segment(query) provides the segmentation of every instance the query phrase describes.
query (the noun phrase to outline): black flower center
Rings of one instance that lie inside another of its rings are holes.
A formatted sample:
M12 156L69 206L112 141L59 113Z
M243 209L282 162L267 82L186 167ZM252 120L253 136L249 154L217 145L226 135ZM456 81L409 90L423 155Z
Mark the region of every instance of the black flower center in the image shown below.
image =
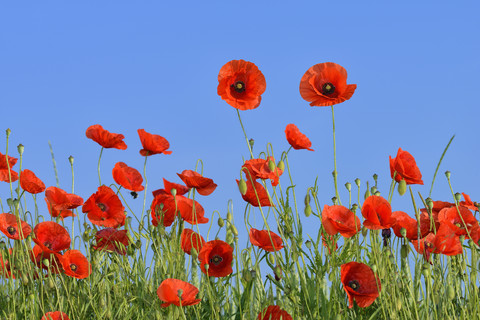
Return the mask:
M237 81L232 85L231 86L236 92L241 93L245 91L246 87L244 82L240 81Z
M218 266L223 260L222 256L216 255L214 256L209 260L209 264L215 264L213 265Z
M73 264L70 264L70 269L75 272L75 270L76 272L78 268L77 265Z
M358 291L358 290L360 287L360 285L358 281L356 280L351 280L350 282L349 280L348 286L354 290L354 291Z
M16 231L16 228L12 226L8 226L10 227L7 227L7 231L10 235L14 236L12 235L15 235Z
M106 205L102 203L97 203L97 205L100 209L100 210L104 212L105 210L106 212Z
M335 87L332 83L328 82L324 84L323 83L322 89L322 93L325 95L329 95L334 93L335 91Z

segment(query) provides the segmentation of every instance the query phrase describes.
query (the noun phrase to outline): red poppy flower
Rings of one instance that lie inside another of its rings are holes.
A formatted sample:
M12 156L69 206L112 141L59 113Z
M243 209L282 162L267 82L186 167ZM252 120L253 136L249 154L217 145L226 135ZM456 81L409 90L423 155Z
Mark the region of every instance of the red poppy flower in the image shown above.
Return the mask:
M285 130L286 138L288 142L293 148L297 150L302 149L306 149L310 151L314 151L311 147L312 144L308 137L299 131L298 127L294 124L288 124Z
M121 134L112 133L106 130L100 125L96 124L91 126L86 130L86 134L87 138L91 139L96 142L104 148L114 148L118 149L123 150L127 149L127 146L123 140L125 135Z
M280 236L271 231L263 230L258 230L251 227L249 234L250 242L254 245L263 249L270 252L277 251L284 247L283 242Z
M464 235L468 235L467 230L471 230L473 228L478 226L478 222L473 215L470 210L462 206L458 206L458 211L456 205L451 207L442 209L438 215L438 220L440 223L440 228L444 221L448 221L452 224L454 229L457 236Z
M34 227L34 231L35 237L33 240L36 244L40 246L42 250L48 253L60 252L61 251L70 248L71 239L68 231L64 227L57 223L52 221L45 221L39 223Z
M252 181L254 182L253 186L249 179L246 180L247 189L246 194L241 196L244 200L252 205L252 206L259 207L259 203L262 207L275 206L271 202L269 197L266 191L262 185L256 181ZM238 186L239 181L240 180L236 180Z
M8 213L0 213L0 229L8 238L16 240L24 239L26 237L31 233L31 228L29 224L21 220L20 221L20 229L19 227L16 216L12 214ZM21 233L20 231L21 228Z
M122 162L117 162L114 167L112 171L113 179L114 177L115 182L123 187L128 190L135 191L142 191L145 189L142 185L143 179L140 173L134 168L128 166Z
M82 212L88 213L88 219L94 224L100 226L116 228L125 225L125 217L124 208L119 198L112 189L104 185L99 187L97 192L88 198L82 208Z
M33 248L30 254L31 261L39 268L47 270L51 273L55 274L59 274L63 271L62 265L60 260L61 258L61 254L48 249L47 247L36 244Z
M173 194L163 193L159 193L152 202L151 209L152 223L154 226L158 226L158 220L162 221L164 226L167 227L173 223L177 212L180 212L182 219L187 222L193 224L199 224L208 223L209 219L203 216L205 213L203 207L197 202L183 196L178 195L174 197Z
M70 320L66 313L60 311L56 311L54 312L48 312L40 319L43 320Z
M199 194L206 196L211 194L215 190L217 186L212 179L207 178L196 172L191 170L184 170L181 174L177 173L181 180L190 188L195 188Z
M0 276L4 276L6 278L10 278L15 279L15 276L13 272L13 266L8 262L10 261L6 259L11 259L11 258L13 254L13 249L11 248L7 251L0 251Z
M407 213L400 211L396 211L392 213L392 217L395 218L396 222L392 227L394 232L396 236L402 238L401 231L402 228L406 229L406 238L410 240L414 240L418 239L418 224L417 220L410 217ZM425 237L430 231L430 219L425 215L420 215L420 238Z
M435 234L431 232L424 237L418 240L411 240L411 242L413 246L416 251L424 256L424 258L427 262L431 262L430 257L431 253L438 253L434 243L435 241Z
M21 172L20 177L20 184L22 189L32 194L42 193L45 189L45 184L31 171L27 169L26 169Z
M157 290L157 294L160 300L164 302L160 307L167 307L172 304L179 306L186 306L195 305L201 302L201 299L196 299L196 296L199 292L198 288L191 284L182 280L169 278L164 280L160 285ZM179 291L181 291L181 295L179 298Z
M362 308L370 306L377 298L381 289L380 279L378 277L368 265L356 262L350 262L345 264L341 265L341 281L349 299L349 308L353 308L353 300L355 300L358 306Z
M471 200L470 196L464 193L462 193L463 197L464 197L465 201L461 201L459 204L471 210L475 211L479 211L478 207L477 207L476 203L475 203Z
M9 182L13 182L18 180L18 173L12 170L12 168L16 163L18 159L13 157L8 156L8 165L7 162L7 156L3 154L0 151L0 181ZM9 174L9 168L10 170L10 177Z
M83 204L83 199L79 196L74 194L70 194L59 188L53 186L45 189L45 200L47 204L48 209L52 217L56 217L60 216L62 219L69 216L76 216L71 209L77 208L79 206Z
M127 252L126 248L129 244L129 240L127 236L127 230L118 230L114 228L106 228L98 231L95 235L96 241L96 245L93 246L93 249L98 250L105 250L118 253L124 256Z
M278 306L271 305L266 308L261 312L259 314L257 318L257 320L293 320L292 316Z
M392 212L390 202L389 204L387 200L380 196L370 195L365 201L362 206L361 212L365 219L364 226L369 229L374 229L374 230L391 228L395 223L395 218L392 217Z
M224 277L230 275L233 271L231 264L233 260L233 248L227 243L221 240L213 240L205 243L199 253L198 258L200 262L200 266L203 273L208 274L208 276L219 277ZM205 266L208 263L208 273Z
M65 274L74 278L83 279L89 276L91 272L91 267L86 257L78 250L68 250L60 257L60 261L63 268Z
M435 236L434 245L437 249L436 251L449 256L461 254L463 253L463 248L458 233L458 227L453 224L450 221L446 220L441 222L440 228L438 230Z
M267 157L267 159L260 159L262 158L246 160L242 167L247 169L249 173L245 172L247 179L251 179L255 180L259 178L262 179L270 179L273 186L277 186L279 182L279 177L283 174L283 170L282 170L277 167L276 166L275 171L270 170L268 163L271 161L275 162L273 157Z
M343 67L335 63L329 62L317 64L311 67L303 76L300 83L300 93L303 99L310 102L310 106L331 106L345 101L351 98L356 88L356 84L347 85L347 72Z
M354 236L361 228L361 224L359 218L350 210L344 206L336 205L331 206L325 205L322 212L322 224L326 232L330 235L335 235L339 233L344 237L348 238Z
M423 186L422 175L419 169L416 164L414 157L410 153L399 148L396 157L392 159L389 155L391 177L394 178L393 176L396 170L395 181L399 182L403 179L408 184L419 184Z
M169 142L163 137L159 135L151 134L147 132L143 129L139 129L137 130L143 149L140 150L140 154L143 156L150 156L156 154L171 154L173 151L166 151L170 146Z
M196 248L197 254L201 249L205 243L205 241L203 237L197 233L190 229L186 228L182 230L181 237L181 247L184 252L190 255L191 253L192 248Z
M236 109L243 110L256 109L260 104L261 100L261 96L264 92L266 88L266 83L264 75L262 73L254 63L242 60L232 60L225 64L220 70L218 77L219 85L218 83L217 91L218 95L230 105Z
M167 180L163 178L164 186L164 190L171 194L171 190L174 189L176 190L176 194L179 195L183 195L187 193L190 189L190 188L180 184L170 182Z

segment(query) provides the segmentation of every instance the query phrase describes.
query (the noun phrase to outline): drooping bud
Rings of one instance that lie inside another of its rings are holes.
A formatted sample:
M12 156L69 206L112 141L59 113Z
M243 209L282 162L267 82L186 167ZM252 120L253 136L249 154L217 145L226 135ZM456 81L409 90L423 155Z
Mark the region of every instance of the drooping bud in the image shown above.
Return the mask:
M270 160L268 162L268 166L270 171L274 172L276 168L274 161Z
M231 231L234 236L238 236L238 232L237 228L233 225L230 225L230 227Z
M196 260L197 256L198 258L198 253L196 249L197 248L192 247L191 251L191 255L193 260Z
M304 211L305 216L308 217L311 215L312 211L312 209L310 205L306 205Z
M351 190L351 184L352 183L348 182L345 184L346 189L350 192Z
M233 214L231 212L227 212L227 221L232 222L233 220Z
M130 245L127 248L127 253L129 256L133 256L135 252L135 250L134 246Z
M140 249L142 245L142 241L139 239L138 239L135 244L135 247L138 249Z
M280 160L277 165L278 168L283 171L285 170L285 165L283 160Z
M335 170L333 172L332 170L332 175L335 179L337 176L337 171Z
M24 146L21 144L20 143L17 147L17 148L19 155L22 155L24 151Z
M305 194L304 202L306 206L310 204L311 199L310 194L308 191L306 195Z
M245 181L242 176L238 184L239 190L243 196L244 195L245 195L247 191L247 186Z
M224 226L224 222L223 218L219 217L217 223L220 228L222 228Z
M380 196L381 195L380 191L377 191L373 194L376 196Z
M406 193L407 187L406 181L403 179L399 182L398 187L398 189L397 189L400 196L402 196Z

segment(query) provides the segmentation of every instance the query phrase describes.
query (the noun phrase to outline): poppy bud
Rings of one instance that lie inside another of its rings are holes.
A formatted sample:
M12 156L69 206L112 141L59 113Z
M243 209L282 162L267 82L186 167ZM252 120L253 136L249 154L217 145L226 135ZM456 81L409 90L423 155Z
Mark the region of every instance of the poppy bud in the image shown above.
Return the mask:
M127 247L127 253L129 256L133 256L135 252L135 250L134 246L131 245Z
M177 194L177 190L174 188L173 187L170 191L173 196L175 197Z
M268 257L268 259L270 263L271 264L273 265L275 263L274 256L273 254L269 254Z
M405 180L403 179L399 182L398 187L398 189L397 189L400 196L403 196L405 193L407 189L407 185Z
M251 273L248 269L244 269L242 272L242 279L246 282L248 283L249 282L253 280L252 274Z
M306 247L309 249L311 249L312 243L310 240L307 240L305 243Z
M278 168L282 171L286 170L285 169L285 165L283 160L280 160L277 165Z
M446 171L445 174L448 180L449 178L450 180L451 172L450 171Z
M366 200L371 194L369 189L367 187L367 189L364 195L364 200Z
M4 241L0 241L0 250L6 250L6 245Z
M338 199L334 196L335 197L331 197L333 198L331 199L334 205L336 204L337 200Z
M380 196L381 195L380 191L377 191L373 194L376 196Z
M73 167L74 159L74 158L71 154L68 158L68 160L71 166L72 165Z
M254 139L252 138L250 139L249 140L249 144L251 149L253 150L254 143Z
M350 193L351 189L351 183L347 182L345 185L346 188Z
M224 226L224 222L223 218L219 217L217 223L220 228L222 228Z
M378 265L374 264L371 266L372 271L376 274L377 272L377 266Z
M180 301L183 294L183 290L181 289L180 288L177 292L177 295L180 299Z
M243 178L244 177L242 177L239 182L238 184L239 190L243 196L244 195L245 195L247 191L247 187L246 183Z
M358 178L357 177L354 181L358 188L359 187L360 187L361 180Z
M230 232L227 232L226 237L226 242L231 245L232 245L234 239L234 235ZM216 238L215 240L220 240Z
M138 239L135 244L135 247L138 249L140 249L142 245L142 243L140 239Z
M406 238L407 232L407 230L406 229L402 227L400 230L400 233L403 238Z
M84 231L82 235L82 239L86 242L90 241L89 240L89 233L88 231Z
M50 264L48 259L43 259L43 260L42 262L44 266L48 268Z
M312 209L310 205L306 205L304 211L305 216L308 217L311 215L312 211Z
M329 279L332 283L336 278L336 276L334 272L331 272L329 275Z
M53 290L55 288L55 284L51 276L48 280L47 285L48 283L48 288Z
M358 208L358 205L354 203L352 206L351 210L354 214Z
M373 178L376 184L377 182L378 176L375 172L375 174L373 174Z
M434 204L431 198L429 196L426 200L426 203L428 207L430 210L430 212L433 208Z
M457 192L454 196L456 201L459 202L461 200L462 196L461 194Z
M453 300L455 296L455 292L454 288L450 285L449 287L448 285L447 292L447 296L449 300Z
M28 285L29 281L29 279L27 275L25 274L23 274L22 277L22 282L24 285Z
M233 220L233 214L231 212L227 212L227 221L232 222Z
M269 170L273 172L276 169L274 161L270 160L269 159L268 164Z
M24 151L24 146L21 144L20 143L17 147L17 148L19 155L22 155Z
M401 299L397 299L396 303L396 307L397 311L400 311L402 307L402 304Z
M377 188L378 187L372 186L370 190L371 192L371 194L375 194L376 190L377 192Z
M401 250L401 255L402 259L406 259L408 255L409 250L409 246L407 245L402 245Z
M362 228L362 233L363 237L366 237L368 232L368 230L364 225Z
M232 231L233 235L238 236L238 232L237 228L233 225L230 225L231 233Z
M307 192L306 196L305 194L304 202L306 206L310 204L311 198L309 192Z
M155 226L151 225L149 225L148 229L150 233L153 233L155 229Z
M282 277L282 270L280 266L276 266L274 272L276 281L280 281Z
M459 238L460 243L462 243L462 245L465 240L465 235L461 235Z
M193 260L195 261L198 256L198 252L197 252L196 248L192 247L191 252L190 251Z

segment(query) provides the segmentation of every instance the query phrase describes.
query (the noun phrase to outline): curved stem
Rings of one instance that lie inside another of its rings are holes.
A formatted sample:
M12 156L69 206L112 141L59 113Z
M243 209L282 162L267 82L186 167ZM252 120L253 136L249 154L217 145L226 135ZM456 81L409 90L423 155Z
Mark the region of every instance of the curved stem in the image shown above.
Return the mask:
M104 147L102 147L100 152L97 168L98 176L99 180L99 184L100 186L102 185L101 181L100 168L100 163Z
M244 134L247 145L252 159L254 158L251 146L246 133L241 119L240 113L238 109L236 109L237 113L240 123L242 130Z

